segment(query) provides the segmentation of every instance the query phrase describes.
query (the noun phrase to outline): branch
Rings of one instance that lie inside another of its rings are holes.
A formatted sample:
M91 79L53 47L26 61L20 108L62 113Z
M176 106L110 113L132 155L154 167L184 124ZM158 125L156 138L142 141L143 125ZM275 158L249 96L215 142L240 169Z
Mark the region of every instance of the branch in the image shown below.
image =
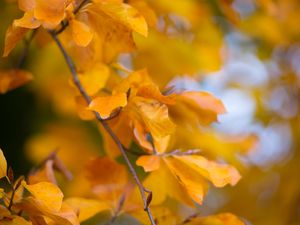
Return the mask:
M18 62L17 67L17 68L21 68L23 65L25 61L27 54L28 54L31 43L35 36L37 32L37 29L33 30L29 38L28 39L24 39L24 44L25 46L21 55Z
M109 126L106 121L102 119L98 112L94 112L95 116L98 121L108 133L118 147L122 155L125 160L130 172L132 175L139 189L144 205L144 209L147 213L152 225L156 225L152 214L150 210L149 204L150 202L148 197L152 195L152 193L143 186L135 170L126 153L126 151L122 144L111 128ZM71 58L67 53L62 44L58 38L56 33L53 31L49 31L50 34L56 43L64 57L69 68L72 76L73 81L76 86L87 103L88 104L90 104L91 100L90 96L87 93L79 80L75 65L74 64ZM149 196L146 194L148 192Z

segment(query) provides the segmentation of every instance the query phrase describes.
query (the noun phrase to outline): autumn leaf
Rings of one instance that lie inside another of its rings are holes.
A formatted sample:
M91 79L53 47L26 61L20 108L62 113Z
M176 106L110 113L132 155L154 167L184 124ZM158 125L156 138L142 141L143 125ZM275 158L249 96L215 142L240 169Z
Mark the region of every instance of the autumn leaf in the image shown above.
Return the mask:
M88 45L91 41L93 37L93 34L90 28L86 24L75 19L71 19L73 20L70 20L70 26L72 33L73 41L74 39L75 43L79 45L84 47Z
M55 0L47 1L39 0L35 0L34 11L34 17L40 21L44 21L44 25L45 23L47 27L51 28L59 24L64 18L65 14L65 10L68 5L71 1L69 0Z
M59 188L54 184L47 182L40 182L35 184L29 185L28 185L23 180L22 184L25 188L27 190L37 199L48 209L57 212L61 209L63 197L63 194Z
M161 160L159 156L155 155L150 155L152 156L143 156L139 157L136 163L138 166L142 166L144 168L145 172L151 172L155 170L159 169L160 165L160 160Z
M118 3L111 1L98 1L100 0L96 1L95 7L96 7L104 13L116 21L137 32L141 34L146 37L148 33L148 29L147 24L143 16L135 9L131 6L127 4L122 3Z
M125 166L122 165L107 157L101 157L91 160L86 166L86 177L90 183L93 191L95 193L101 198L110 199L114 201L118 201L128 181L128 178ZM109 173L106 171L110 171Z
M137 114L136 117L139 118L140 116L140 121L145 125L146 131L150 132L153 137L156 138L160 139L165 137L173 132L175 128L175 124L170 120L167 106L155 100L136 97L133 101L133 111Z
M9 91L17 88L25 84L33 79L33 78L32 74L26 71L22 70L9 70L7 71L1 71L0 74L0 93L3 94Z
M0 221L1 223L1 225L32 225L32 223L26 220L22 217L18 216L14 216L11 218L7 218Z
M109 117L113 111L121 107L123 107L127 105L127 97L125 93L122 93L118 94L110 96L97 97L90 103L88 108L91 110L98 112L100 114L101 118L105 119Z
M102 64L97 64L90 68L83 73L81 73L78 75L81 82L86 91L89 95L95 95L100 89L104 87L109 77L110 72L108 67L106 65Z
M4 177L6 177L7 173L7 163L4 155L2 150L0 148L0 179Z
M220 213L222 214L213 215L205 217L200 217L192 218L190 222L184 223L187 225L210 225L214 224L219 225L245 225L245 223L241 221L238 217L230 213Z
M177 121L181 124L191 124L198 125L196 124L208 125L213 122L216 122L218 118L218 115L223 114L226 112L225 108L221 100L218 99L210 93L202 91L187 91L177 94L177 104L169 107L170 109L170 113L171 117L173 117L175 121Z
M75 212L78 212L79 216L79 221L81 222L86 220L92 217L98 213L102 211L110 209L109 205L107 203L92 199L88 199L75 197L73 198L69 198L65 200L66 203L71 207L72 207Z
M151 172L157 170L159 170L163 162L166 166L161 169L168 169L172 173L174 177L177 181L185 190L192 199L199 204L202 204L205 195L208 189L208 184L206 180L210 181L217 187L222 187L228 184L235 185L239 181L241 177L237 170L233 167L228 165L219 164L215 162L208 160L202 156L193 154L186 154L178 152L174 152L169 155L146 155L142 156L137 160L136 164L143 167L146 172Z
M26 34L28 30L28 29L22 27L14 26L16 25L12 25L7 29L6 33L5 38L4 48L3 57L7 57L10 53L15 47L18 43Z
M22 18L15 20L14 19L13 26L23 28L31 29L35 29L39 27L42 24L41 21L38 20L34 18L33 12L25 12Z

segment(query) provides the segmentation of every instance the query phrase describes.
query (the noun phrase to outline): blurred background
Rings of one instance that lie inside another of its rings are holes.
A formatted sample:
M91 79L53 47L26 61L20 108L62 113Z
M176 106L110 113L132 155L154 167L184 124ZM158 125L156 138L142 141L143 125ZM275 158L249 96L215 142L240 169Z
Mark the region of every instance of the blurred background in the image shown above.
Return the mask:
M300 225L300 119L299 108L300 100L300 0L212 0L208 1L194 0L156 0L147 2L158 14L147 41L135 36L138 51L134 54L120 54L117 61L130 69L148 67L150 74L156 74L155 79L162 86L169 84L183 89L206 90L213 93L222 100L228 112L219 118L219 123L213 124L213 130L207 133L206 140L211 142L206 147L222 152L226 159L239 168L243 177L237 186L220 189L211 189L204 204L200 209L204 214L228 211L243 217L249 224L262 225ZM71 170L76 170L73 165L103 150L103 144L95 124L78 119L72 89L68 84L68 72L63 60L56 48L45 34L41 32L32 46L23 67L34 73L35 79L30 84L0 96L0 146L17 175L27 174L30 168L56 148L62 149L62 156ZM15 1L0 1L0 40L2 52L6 29L12 21L22 15ZM0 59L0 70L14 68L22 51L21 43L10 57Z

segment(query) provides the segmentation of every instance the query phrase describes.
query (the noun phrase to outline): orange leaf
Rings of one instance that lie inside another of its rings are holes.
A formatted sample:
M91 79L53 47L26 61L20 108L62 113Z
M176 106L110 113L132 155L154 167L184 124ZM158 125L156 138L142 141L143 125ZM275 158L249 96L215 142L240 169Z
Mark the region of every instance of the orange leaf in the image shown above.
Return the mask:
M114 110L120 107L123 107L127 105L127 97L125 93L120 93L110 96L98 97L93 100L92 101L89 106L89 109L94 111L98 112L103 119L108 118Z
M26 71L22 70L10 70L6 71L0 72L0 93L3 94L9 91L19 87L27 83L28 82L33 79L33 78L32 74Z
M70 20L70 26L72 33L73 40L74 40L77 45L85 47L90 43L93 37L93 34L89 27L86 24L79 21L75 19L71 19L73 20Z
M0 179L6 176L7 174L7 163L4 155L2 150L0 148Z
M175 104L176 100L176 96L174 95L170 95L168 96L162 95L159 89L156 85L150 84L146 84L148 85L144 85L140 87L139 88L137 94L137 95L141 96L145 98L148 98L155 99L161 102L161 103L168 104Z
M221 214L213 215L205 217L202 217L198 218L198 217L191 219L191 221L187 223L184 224L189 225L245 225L245 223L241 221L238 217L230 213L223 213Z
M106 203L91 199L79 198L70 198L65 201L75 212L78 212L79 216L79 221L81 222L86 220L92 217L98 213L102 211L110 209L110 207Z
M35 0L18 0L18 5L20 10L25 11L33 11L35 4Z
M222 114L226 112L225 108L222 102L211 94L207 92L199 91L187 91L177 95L177 104L171 108L171 114L176 117L176 120L183 123L195 124L196 125L199 123L205 125L207 125L217 120L218 114Z
M28 30L28 29L20 27L14 26L16 25L11 25L7 30L6 32L4 48L3 57L4 57L8 56L10 52L14 49L18 42L24 37Z
M163 138L167 136L173 132L175 128L175 124L170 120L168 113L168 107L165 105L155 100L150 99L146 99L139 97L135 97L134 101L134 105L135 109L134 110L136 113L135 117L136 117L140 116L142 121L145 125L145 130L149 132L150 132L154 139L159 139ZM135 119L137 118L132 118Z
M181 184L192 199L199 204L202 204L203 199L205 194L206 194L208 187L207 183L203 178L198 172L198 171L193 170L185 164L181 162L175 158L171 157L165 157L164 160L170 170L180 184Z
M185 164L192 169L196 171L201 175L212 182L216 187L222 187L228 184L235 185L239 181L241 177L238 171L233 167L229 165L219 164L215 162L207 160L207 159L202 156L198 155L186 155L184 156L174 156L174 158Z
M59 24L64 18L65 14L65 10L68 5L70 2L70 0L53 0L49 1L41 0L35 0L34 17L39 20L44 21L42 22L46 23L52 28Z
M38 28L41 24L42 23L38 20L34 18L33 12L25 12L22 18L15 20L14 19L13 25L16 26L25 28L32 29Z
M102 64L96 64L91 68L83 73L84 74L79 74L79 78L82 84L86 91L89 95L95 95L100 89L104 87L109 77L110 72L109 69L106 65Z
M13 218L8 218L1 220L1 225L32 225L32 223L26 220L22 217L18 216L13 216Z
M55 212L57 212L61 209L63 197L63 194L59 188L55 185L51 183L47 182L42 182L31 185L27 185L23 180L22 184L35 198L39 200L46 208Z
M127 4L119 3L108 1L99 1L96 6L97 7L104 13L113 19L117 22L122 24L131 29L144 36L147 36L148 32L148 27L146 22L144 18L136 9L131 6Z
M103 157L101 158L96 158L92 160L87 164L86 169L86 176L90 183L94 192L101 198L110 199L118 201L118 197L124 192L124 188L128 181L127 172L126 168L122 165L107 157Z
M150 172L159 169L160 165L160 156L154 155L147 155L139 157L136 163L138 166L142 166L146 172Z

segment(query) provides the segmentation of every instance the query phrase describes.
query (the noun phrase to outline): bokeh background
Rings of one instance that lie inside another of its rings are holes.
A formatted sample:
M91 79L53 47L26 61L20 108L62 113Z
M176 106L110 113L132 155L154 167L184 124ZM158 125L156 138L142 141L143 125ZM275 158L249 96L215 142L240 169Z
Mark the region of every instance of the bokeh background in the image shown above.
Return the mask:
M227 109L227 113L219 118L220 122L213 125L213 138L208 135L211 147L221 151L226 155L226 151L236 152L231 160L240 170L243 177L237 186L220 189L211 189L204 204L200 209L204 214L227 211L232 212L242 217L251 224L260 225L300 225L300 116L299 112L300 102L300 2L296 0L259 0L209 1L185 0L167 1L152 1L153 6L162 9L157 22L157 31L150 35L148 42L136 37L139 49L137 55L122 54L118 60L128 68L140 68L148 66L151 73L166 75L155 78L163 84L168 82L183 89L207 90L213 93L223 101ZM86 158L103 152L103 144L96 125L92 123L79 120L76 112L76 107L72 99L73 91L68 85L68 73L63 60L55 46L50 43L47 36L41 33L31 48L24 67L33 72L36 79L26 86L0 96L0 145L16 174L27 174L32 166L36 164L50 152L57 148L67 151L61 156L71 168ZM0 1L0 33L1 53L6 29L14 18L20 17L21 13L17 8L15 1ZM22 43L10 57L0 59L0 66L2 70L15 67L22 50ZM151 52L148 48L157 45L156 52ZM232 140L231 145L219 139ZM191 35L198 31L196 41ZM200 53L195 52L195 48L200 49ZM158 65L163 62L165 67ZM75 189L69 192L76 193Z

